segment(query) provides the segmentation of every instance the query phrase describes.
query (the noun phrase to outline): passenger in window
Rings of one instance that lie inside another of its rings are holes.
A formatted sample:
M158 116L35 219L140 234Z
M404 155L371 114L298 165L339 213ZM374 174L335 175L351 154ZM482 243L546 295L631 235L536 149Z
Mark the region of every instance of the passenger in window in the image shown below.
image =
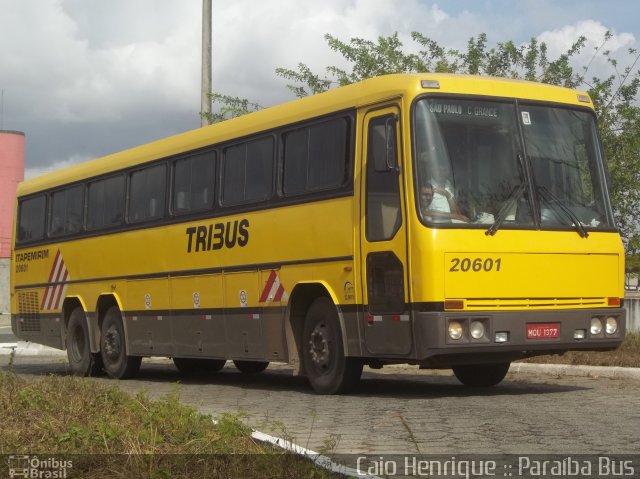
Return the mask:
M67 219L66 229L66 233L72 233L79 232L81 228L81 220L79 216L77 215L70 214Z
M462 221L467 222L468 218L461 214L451 194L444 188L434 187L430 182L420 187L420 206L423 217L429 221L440 222L450 220L454 222Z
M451 176L449 166L442 161L436 163L435 167L431 169L432 173L431 178L431 184L434 190L434 195L438 194L447 199L447 202L452 203L454 196L454 188L450 180Z
M55 216L52 218L50 232L53 234L60 234L64 232L64 226L62 218L58 216Z
M427 190L431 189L431 193L426 192L426 196L432 195L427 209L431 214L433 221L451 220L452 222L469 221L468 217L462 214L455 197L455 189L451 179L452 175L448 159L442 157L442 155L432 155L431 159L425 162L428 167L429 178L424 184L423 188Z
M32 238L32 234L31 230L27 230L27 229L21 226L19 228L18 238L22 241L26 241Z

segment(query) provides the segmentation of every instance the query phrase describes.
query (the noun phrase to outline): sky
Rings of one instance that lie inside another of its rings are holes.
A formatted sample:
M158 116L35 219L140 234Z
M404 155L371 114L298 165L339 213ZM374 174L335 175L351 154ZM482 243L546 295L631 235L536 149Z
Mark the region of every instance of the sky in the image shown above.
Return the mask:
M0 0L0 130L18 130L26 134L26 176L29 177L199 127L202 0ZM548 44L550 59L566 50L581 35L587 36L587 46L576 60L580 67L590 62L595 48L601 45L606 31L614 34L604 47L625 66L629 59L628 48L640 48L640 1L634 0L391 0L213 0L213 91L246 98L265 107L293 99L286 80L274 74L277 67L294 68L301 61L320 74L328 65L344 65L342 57L329 49L323 37L327 32L347 42L352 36L373 40L397 32L407 50L418 49L409 36L415 30L447 47L464 49L470 37L486 32L490 46L509 39L521 45L535 38ZM591 61L590 73L599 76L611 73L602 60Z

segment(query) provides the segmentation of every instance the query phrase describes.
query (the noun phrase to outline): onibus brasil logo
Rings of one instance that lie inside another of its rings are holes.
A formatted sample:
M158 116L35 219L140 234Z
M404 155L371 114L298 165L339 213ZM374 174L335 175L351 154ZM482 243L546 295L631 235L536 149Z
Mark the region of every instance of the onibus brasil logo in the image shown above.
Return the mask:
M68 477L68 472L73 466L73 461L49 457L44 459L37 456L21 455L10 455L8 458L9 478L55 479L64 479Z

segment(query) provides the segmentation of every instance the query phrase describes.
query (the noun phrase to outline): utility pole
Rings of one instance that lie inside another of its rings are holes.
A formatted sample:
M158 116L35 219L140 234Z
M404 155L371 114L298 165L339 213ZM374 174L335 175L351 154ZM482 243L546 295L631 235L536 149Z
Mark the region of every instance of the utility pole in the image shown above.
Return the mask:
M208 95L212 90L212 0L203 0L202 27L202 64L201 87L201 112L204 114L211 114L211 102ZM201 122L201 126L207 126L209 123L208 119L203 116Z

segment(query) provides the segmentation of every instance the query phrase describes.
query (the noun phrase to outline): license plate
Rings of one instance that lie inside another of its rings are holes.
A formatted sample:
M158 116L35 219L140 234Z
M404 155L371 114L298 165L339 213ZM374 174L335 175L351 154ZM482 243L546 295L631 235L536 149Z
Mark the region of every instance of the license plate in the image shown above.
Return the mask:
M558 323L547 323L543 324L527 324L527 339L550 339L559 337L559 332L560 328Z

